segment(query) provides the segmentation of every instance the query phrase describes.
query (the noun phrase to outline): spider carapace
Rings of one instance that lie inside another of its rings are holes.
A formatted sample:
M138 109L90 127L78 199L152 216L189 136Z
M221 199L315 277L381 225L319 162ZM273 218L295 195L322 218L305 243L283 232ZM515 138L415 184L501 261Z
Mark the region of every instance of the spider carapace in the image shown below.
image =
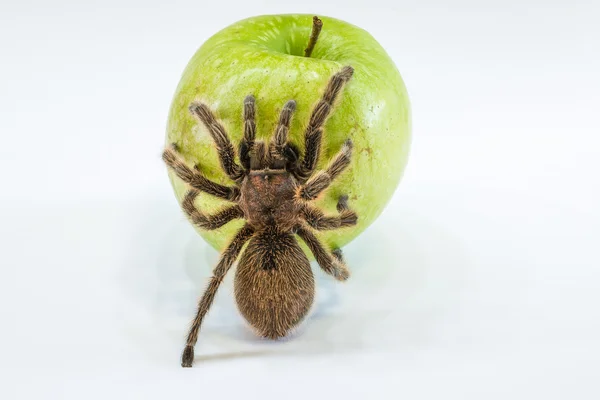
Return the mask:
M311 204L350 164L352 143L348 138L325 170L315 171L319 158L324 123L332 112L336 100L353 73L353 69L347 65L331 77L320 100L313 109L304 134L305 149L302 157L298 148L288 141L288 132L296 104L292 99L284 105L274 134L269 143L255 140L255 98L249 94L244 100L244 135L237 152L240 164L236 163L236 152L225 130L207 105L195 102L190 107L190 111L206 127L215 143L222 169L234 183L230 186L220 185L207 179L198 168L190 168L177 152L177 144L173 144L163 151L163 160L190 188L183 200L182 207L189 219L202 229L216 229L235 219L244 219L245 223L223 252L207 288L199 302L197 313L190 329L181 362L184 368L192 365L199 329L221 282L247 242L247 246L240 258L235 277L235 296L239 311L261 336L275 338L284 336L306 316L313 302L314 292L314 280L309 261L297 241L297 235L304 241L323 270L339 280L347 280L349 274L340 249L328 250L316 237L313 230L330 230L356 225L358 215L348 207L346 194L340 197L337 206L338 215L327 215ZM200 191L234 203L212 215L205 214L195 206L194 201Z

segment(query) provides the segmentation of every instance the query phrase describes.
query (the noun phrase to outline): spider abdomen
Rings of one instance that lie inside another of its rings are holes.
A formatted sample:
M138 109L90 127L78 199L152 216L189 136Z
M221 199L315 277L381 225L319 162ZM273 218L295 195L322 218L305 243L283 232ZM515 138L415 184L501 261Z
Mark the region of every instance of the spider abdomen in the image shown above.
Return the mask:
M266 231L257 234L250 240L247 248L240 259L235 278L235 295L238 308L240 312L244 317L258 332L261 336L273 339L284 336L306 316L312 305L314 296L314 280L309 261L291 233L278 233L270 231Z

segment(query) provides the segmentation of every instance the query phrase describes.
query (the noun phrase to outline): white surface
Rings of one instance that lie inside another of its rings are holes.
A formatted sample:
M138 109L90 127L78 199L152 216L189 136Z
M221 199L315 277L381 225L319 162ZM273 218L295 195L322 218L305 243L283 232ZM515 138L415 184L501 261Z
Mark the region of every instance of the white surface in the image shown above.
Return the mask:
M471 399L599 399L600 323L599 107L598 2L455 2L450 8L440 1L388 2L305 1L299 6L281 5L279 1L247 2L139 2L124 1L1 4L0 9L0 164L2 188L0 214L1 271L0 280L0 399L101 399L242 398ZM179 358L190 317L217 254L206 246L184 219L174 199L160 157L167 111L181 72L198 45L220 28L249 15L298 11L319 13L348 20L370 31L389 52L401 70L413 102L414 134L413 149L406 176L385 213L365 234L344 249L354 277L342 286L318 272L319 290L314 315L292 340L275 344L253 338L234 308L230 280L221 290L203 328L194 369L180 369Z

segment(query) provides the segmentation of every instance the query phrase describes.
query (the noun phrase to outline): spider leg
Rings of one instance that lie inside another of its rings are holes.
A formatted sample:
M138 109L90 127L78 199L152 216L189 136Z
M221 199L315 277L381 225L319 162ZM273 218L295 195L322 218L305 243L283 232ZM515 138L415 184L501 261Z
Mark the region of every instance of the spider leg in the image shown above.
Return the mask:
M337 249L333 254L326 250L324 246L309 228L302 225L296 226L296 233L306 244L315 257L316 260L322 269L327 273L331 275L338 280L343 281L347 280L350 274L341 256L341 250Z
M212 215L207 215L203 213L195 207L194 202L195 199L200 192L192 188L185 196L182 205L183 210L192 222L193 223L201 228L208 230L214 230L223 226L234 219L243 218L244 214L241 208L237 205L231 206L223 209Z
M351 78L354 71L352 67L346 66L341 70L330 78L324 93L322 97L313 110L307 127L304 133L305 141L305 153L301 165L294 173L301 182L305 182L312 174L318 162L321 146L321 142L323 131L323 126L333 108L334 103L345 85Z
M200 120L205 125L217 147L221 165L226 174L233 180L240 183L246 172L235 162L235 151L225 129L222 124L217 121L214 115L207 105L197 102L193 102L189 108L190 112Z
M244 119L244 135L239 147L239 155L242 165L246 170L250 170L250 155L253 149L256 133L256 127L255 116L256 112L255 105L255 97L249 94L244 100L243 121Z
M356 213L348 208L347 202L348 196L346 195L340 197L337 208L339 215L335 216L327 215L317 208L307 204L302 208L301 215L311 227L317 230L331 230L356 225L358 217Z
M270 150L273 160L284 159L286 155L286 147L288 140L288 135L292 117L296 107L296 102L293 100L289 100L284 106L281 111L278 124L276 128L270 144Z
M343 255L342 249L341 248L337 248L337 249L332 250L332 255L341 263L345 265L345 261Z
M187 339L185 348L182 355L181 363L182 367L191 367L194 359L194 347L197 341L199 331L201 324L213 301L219 287L226 274L240 253L245 242L253 236L255 230L250 226L247 223L236 235L223 253L217 265L213 271L213 275L210 279L208 286L199 302L196 316L192 323Z
M313 200L331 184L348 166L350 164L352 152L352 143L350 139L347 139L341 149L330 163L326 170L318 173L311 177L305 185L299 187L298 196L303 199L308 201Z
M202 191L216 197L235 202L239 199L240 193L239 189L235 186L230 187L218 184L208 179L201 173L197 169L193 170L189 168L177 152L176 145L174 144L163 151L162 158L167 165L176 173L178 177L195 189Z

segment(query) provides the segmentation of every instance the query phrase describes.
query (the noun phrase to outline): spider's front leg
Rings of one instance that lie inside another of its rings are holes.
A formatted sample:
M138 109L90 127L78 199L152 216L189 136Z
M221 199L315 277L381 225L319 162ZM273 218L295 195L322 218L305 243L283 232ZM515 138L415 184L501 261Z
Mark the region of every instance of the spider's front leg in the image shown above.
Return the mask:
M216 118L208 106L204 103L194 102L189 107L190 112L202 122L208 130L217 148L222 169L235 182L240 183L245 175L245 171L235 162L235 151L225 129L222 124L218 122Z
M193 322L188 335L185 348L182 355L181 363L182 367L191 367L194 359L194 347L197 341L199 330L203 320L211 305L218 289L225 276L240 253L245 242L251 238L254 233L254 229L250 225L246 224L236 235L230 244L222 254L218 264L214 270L208 286L199 302L196 316Z
M299 168L294 173L298 179L302 182L306 181L313 173L318 163L323 132L323 127L326 121L334 107L334 104L346 83L350 80L354 72L353 68L349 66L345 66L342 70L332 76L328 83L323 96L314 108L311 114L309 122L304 134L305 140L305 153Z

